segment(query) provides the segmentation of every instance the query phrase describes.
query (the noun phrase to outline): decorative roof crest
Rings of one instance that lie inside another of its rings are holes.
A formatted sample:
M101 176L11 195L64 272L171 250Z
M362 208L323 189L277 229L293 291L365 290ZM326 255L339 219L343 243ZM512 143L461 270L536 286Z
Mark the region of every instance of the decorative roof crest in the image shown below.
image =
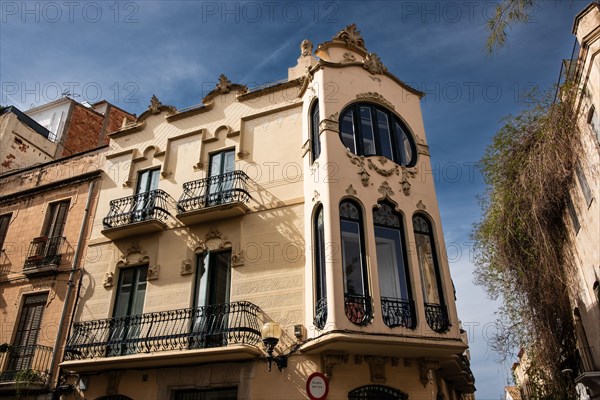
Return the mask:
M162 105L162 104L154 94L150 100L150 104L148 108L151 112L152 114L156 114L160 113L160 108Z
M357 28L356 24L352 24L347 26L333 37L333 40L337 40L345 42L349 46L356 47L366 51L365 44L360 32Z
M220 93L225 94L230 92L232 86L232 82L223 74L221 74L219 78L219 82L217 83L216 87Z

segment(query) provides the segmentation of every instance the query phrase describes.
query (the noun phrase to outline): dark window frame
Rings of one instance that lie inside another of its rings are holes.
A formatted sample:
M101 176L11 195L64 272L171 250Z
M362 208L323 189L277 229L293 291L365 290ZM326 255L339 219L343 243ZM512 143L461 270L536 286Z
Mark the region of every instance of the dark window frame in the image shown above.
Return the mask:
M4 246L10 224L10 222L12 218L12 213L5 213L7 214L0 215L0 252L4 251Z
M371 297L369 281L369 274L367 268L366 256L367 252L366 246L363 208L360 203L352 198L344 198L339 202L340 218L340 233L341 244L344 240L344 231L353 234L355 233L344 230L344 222L356 223L358 226L358 241L360 249L360 263L362 282L362 294L348 293L348 276L346 270L346 261L343 246L340 247L344 282L345 305L346 315L351 322L357 325L366 325L370 323L372 319L372 312ZM343 205L347 203L357 209L357 218L344 217L341 210Z
M399 116L388 109L377 104L366 102L356 102L347 106L340 114L339 122L340 130L340 139L344 144L343 135L343 123L344 119L348 113L353 112L353 128L354 150L349 150L355 154L365 156L383 156L382 139L383 135L379 127L378 110L387 116L389 138L391 145L392 159L395 163L409 167L416 165L418 157L418 154L414 135L405 122ZM364 145L364 136L363 127L360 120L361 110L364 106L370 108L371 122L371 126L375 149L375 154L369 154L365 152ZM400 133L408 138L411 155L410 161L405 159L404 143L397 143ZM398 125L403 132L398 132L397 125Z
M319 102L317 98L311 106L309 115L309 119L311 148L311 165L320 156L321 150L320 136L319 127L320 119Z
M579 162L577 162L576 167L576 173L587 207L589 208L593 200L593 196L586 177L584 172Z
M314 314L314 323L317 328L323 329L327 319L327 290L326 267L325 242L324 208L322 204L318 204L313 215L313 231L314 249L313 253L314 277L314 284L315 292L314 301L315 307Z
M581 226L577 213L576 209L570 195L568 195L566 199L566 201L567 211L569 215L572 222L575 233L575 235L577 235L581 227Z
M414 299L412 287L412 278L410 270L407 247L407 237L405 231L404 217L402 213L396 210L396 205L388 200L385 199L377 203L379 204L373 208L373 215L374 235L376 244L378 236L376 227L393 230L399 233L403 267L396 265L399 274L398 278L400 278L400 268L403 271L407 294L407 298L388 298L381 295L382 308L383 310L384 300L392 301L386 306L396 310L394 314L400 313L400 310L410 312L411 316L404 321L399 321L394 318L387 320L384 314L384 321L389 327L400 326L404 326L413 329L416 327L416 313L414 307ZM375 214L384 206L389 207L393 216L397 217L399 226L395 226L390 224L376 222ZM380 278L380 295L381 293L381 276ZM402 282L397 282L400 287ZM376 258L377 256L377 248L376 250ZM378 264L378 272L380 270Z

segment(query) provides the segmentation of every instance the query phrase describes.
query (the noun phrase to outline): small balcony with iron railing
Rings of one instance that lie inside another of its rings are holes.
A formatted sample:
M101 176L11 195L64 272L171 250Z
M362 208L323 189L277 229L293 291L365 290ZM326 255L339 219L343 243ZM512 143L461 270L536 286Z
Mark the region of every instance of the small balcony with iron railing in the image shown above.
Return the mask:
M252 359L263 355L258 345L261 340L259 317L260 309L250 302L234 302L184 309L164 311L74 323L65 350L65 361L61 365L68 369L82 372L98 370L104 368L126 368L181 365L197 363Z
M448 313L446 306L442 304L425 303L425 315L428 326L434 331L438 333L444 333L448 331L451 325L449 320Z
M53 349L50 347L40 345L20 346L12 346L4 344L0 346L0 391L5 391L18 390L22 392L34 391L42 389L47 386Z
M61 236L52 237L42 236L33 239L29 246L28 252L23 267L23 273L28 276L40 275L56 273L60 264L63 253L63 247L65 242L65 238Z
M250 210L247 204L251 197L248 191L248 185L252 180L242 171L233 171L227 173L189 182L183 184L183 192L177 203L178 214L177 218L188 225L220 219L244 215Z
M161 231L167 228L166 222L171 215L170 210L174 208L174 199L167 193L159 188L148 192L144 192L110 201L110 209L108 214L103 220L104 229L101 234L112 240L130 236L156 232Z
M399 327L403 327L411 329L415 329L416 325L416 316L414 303L412 300L400 299L388 297L382 297L381 299L382 315L384 323L390 328Z
M600 394L600 369L595 360L594 347L578 347L575 354L576 360L576 368L574 380L576 384L581 383L587 386L591 390L593 394ZM591 397L595 399L595 396Z

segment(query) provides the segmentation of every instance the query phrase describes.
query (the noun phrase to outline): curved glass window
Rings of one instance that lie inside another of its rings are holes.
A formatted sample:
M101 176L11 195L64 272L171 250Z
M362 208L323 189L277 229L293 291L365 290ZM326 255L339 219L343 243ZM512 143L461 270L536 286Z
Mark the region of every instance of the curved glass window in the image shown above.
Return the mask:
M379 385L366 385L353 390L348 394L348 400L408 400L409 396L405 393L393 388L387 386Z
M401 165L412 166L416 164L416 147L409 130L399 117L383 107L368 103L356 103L347 107L341 114L339 122L340 126L340 137L344 145L354 154L368 156L378 155L383 156Z
M319 157L321 150L320 140L319 133L319 121L320 123L319 114L319 103L317 99L312 106L310 114L311 119L310 123L311 141L311 163L315 161Z
M416 327L415 313L411 290L405 241L403 229L402 216L394 210L394 206L390 203L385 201L380 203L378 207L373 210L374 229L375 235L379 284L381 294L382 314L385 324L390 327L403 326L412 329Z
M327 304L326 277L325 264L326 260L325 255L325 246L324 227L323 208L320 204L314 216L313 227L313 234L315 249L314 253L315 293L315 312L314 323L317 328L322 329L325 325L327 318Z
M431 329L440 333L447 331L449 326L448 315L444 300L439 266L435 246L433 231L430 221L424 216L420 214L413 215L413 224L417 254L421 276L421 280L425 305L426 320Z
M340 204L341 241L342 263L344 278L345 302L345 311L347 316L350 321L358 325L365 325L370 322L372 313L371 302L368 287L368 276L366 268L365 252L362 214L360 206L355 202L351 200L343 200Z

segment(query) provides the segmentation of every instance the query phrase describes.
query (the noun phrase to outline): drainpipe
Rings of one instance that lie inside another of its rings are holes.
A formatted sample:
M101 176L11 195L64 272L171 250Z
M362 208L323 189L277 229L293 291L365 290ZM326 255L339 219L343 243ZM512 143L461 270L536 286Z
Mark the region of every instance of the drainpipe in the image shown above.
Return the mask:
M96 182L97 181L92 181L89 186L88 195L86 202L83 219L80 230L68 283L62 312L55 344L50 365L50 373L48 379L49 384L53 378L52 373L52 368L58 356L58 349L64 329L64 323L68 313L68 307L71 294L74 285L73 280L79 265L82 251L81 250L81 245L84 239L89 214L92 195ZM80 274L79 283L81 284L82 273ZM57 376L60 369L61 368L57 368ZM77 302L76 301L73 307L74 310Z

